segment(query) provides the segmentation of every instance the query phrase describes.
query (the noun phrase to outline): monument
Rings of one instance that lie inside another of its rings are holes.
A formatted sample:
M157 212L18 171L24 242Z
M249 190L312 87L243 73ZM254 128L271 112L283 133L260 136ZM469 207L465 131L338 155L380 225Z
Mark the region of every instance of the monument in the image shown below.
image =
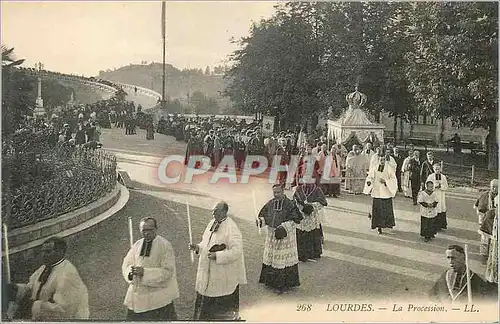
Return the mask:
M76 103L74 97L74 92L73 89L70 95L70 98L66 105L69 107L73 107L75 104Z
M35 106L34 113L35 117L40 116L44 116L46 112L43 106L43 100L41 94L41 78L39 75L37 81L38 86L37 90L37 97L35 102ZM41 63L37 64L38 69L39 73L42 70L43 66Z
M371 122L366 115L362 108L367 101L367 96L359 91L357 85L355 91L345 96L349 106L346 112L337 120L327 120L328 132L328 142L333 143L342 144L350 150L353 144L359 144L363 145L368 142L375 143L384 143L384 133L385 125Z

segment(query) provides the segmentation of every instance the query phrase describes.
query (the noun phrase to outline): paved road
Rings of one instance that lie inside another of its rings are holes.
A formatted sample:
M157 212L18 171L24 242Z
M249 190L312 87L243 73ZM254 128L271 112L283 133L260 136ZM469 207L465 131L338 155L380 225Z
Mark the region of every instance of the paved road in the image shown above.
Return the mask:
M243 317L248 320L271 320L270 314L263 318L260 309L279 301L286 311L295 312L295 305L300 302L323 302L374 301L382 298L401 301L423 299L434 280L447 268L443 250L448 244L465 242L470 244L472 269L481 274L485 271L479 261L475 217L471 207L473 198L454 197L448 198L450 228L430 243L424 243L419 237L419 214L406 198L397 197L395 201L397 226L392 234L380 235L369 229L370 225L367 215L371 203L369 197L344 194L338 199L329 199L329 205L324 211L325 250L323 258L317 263L304 263L300 265L301 286L297 291L278 296L268 291L257 283L260 270L264 236L260 236L254 225L254 207L251 191L255 193L256 205L260 207L271 195L270 185L262 178L251 179L250 184L207 183L207 176L202 176L193 184L162 185L157 179L157 168L161 159L168 154L180 154L184 152L184 145L167 136L156 134L155 141L145 141L145 131L139 130L137 135L124 136L124 130L104 129L102 136L103 147L117 155L119 168L127 171L134 182L129 203L123 210L97 227L89 229L70 242L69 258L77 266L89 288L92 320L124 320L125 308L121 305L127 287L120 273L121 262L128 249L127 217L131 216L136 225L142 217L153 216L159 220L159 233L172 241L176 254L177 272L181 295L176 304L180 319L190 319L193 310L196 263L192 265L187 248L188 234L186 219L186 201L190 204L194 237L198 239L211 216L210 209L218 200L223 199L229 203L231 216L235 218L243 234L248 283L241 291L241 305ZM25 273L17 272L15 279L24 279L36 264L26 265ZM301 313L295 320L308 320ZM342 317L331 317L331 321L340 321Z

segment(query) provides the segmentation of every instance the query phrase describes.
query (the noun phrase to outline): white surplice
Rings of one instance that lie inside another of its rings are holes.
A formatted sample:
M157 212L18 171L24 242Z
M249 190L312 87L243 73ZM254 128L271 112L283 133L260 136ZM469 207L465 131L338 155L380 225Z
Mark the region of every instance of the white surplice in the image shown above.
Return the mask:
M385 155L384 157L379 157L379 159L374 160L370 167L363 192L365 194L370 194L374 198L393 198L396 194L398 188L397 183L397 179L395 173L395 165L394 159L390 156L390 161L386 161L382 172L378 171L380 163L380 159L385 159ZM380 182L381 179L385 180L385 185ZM367 183L370 182L370 185Z
M404 159L402 166L402 172L403 176L402 181L402 187L405 197L412 197L412 193L410 179L409 163L413 156L409 156Z
M229 217L220 224L218 229L214 232L209 231L216 219L211 220L203 233L202 240L198 245L199 249L199 261L195 288L197 292L204 296L213 297L218 297L232 294L237 286L243 284L247 284L245 265L244 260L242 235L236 223ZM209 250L215 245L225 244L226 250L216 252L216 260L210 260L208 257Z
M428 205L432 205L434 202L438 202L438 206L439 204L439 194L435 191L434 191L430 194L429 194L424 190L420 191L417 198L417 202L419 203L420 213L421 216L427 218L433 218L437 216L437 207L425 207L420 204L420 203L424 202L428 204Z
M179 297L179 291L176 276L175 254L170 242L164 238L157 235L152 242L151 251L149 257L140 256L141 249L144 239L139 239L128 252L122 263L122 273L124 278L129 284L124 303L129 309L137 313L140 313L157 309L165 306L169 304L175 299ZM145 268L143 277L137 277L131 282L128 277L132 266L141 267Z
M445 175L441 174L441 180L436 180L436 173L431 173L426 180L427 181L432 181L434 185L434 192L435 192L438 199L438 204L436 209L437 213L441 213L446 212L447 208L446 209L446 204L445 191L448 190L448 184L447 179ZM440 185L440 188L437 188L437 185Z
M39 298L35 299L40 286L39 278L45 268L45 264L38 269L30 276L28 284L18 284L18 292L16 298L18 302L27 294L31 294L31 299L35 300L32 307L32 319L40 321L69 320L84 320L89 318L88 291L77 270L71 262L67 260L63 260L53 268L51 273L40 291Z

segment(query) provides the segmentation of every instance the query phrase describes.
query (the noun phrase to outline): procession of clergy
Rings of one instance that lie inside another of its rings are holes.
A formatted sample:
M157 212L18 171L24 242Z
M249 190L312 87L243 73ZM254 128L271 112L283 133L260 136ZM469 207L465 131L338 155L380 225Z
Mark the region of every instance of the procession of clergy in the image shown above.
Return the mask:
M317 262L322 255L323 235L320 210L327 205L326 195L337 196L340 192L341 167L346 166L346 188L353 194L363 193L372 196L371 227L381 234L395 226L393 200L399 190L419 205L421 225L420 235L426 243L447 227L445 193L448 188L447 179L441 172L441 164L433 160L432 152L428 152L426 161L420 162L418 151L412 150L404 160L396 148L379 146L374 153L369 144L362 150L356 145L348 155L342 145L334 145L329 151L321 142L314 148L306 142L296 175L291 183L283 180L287 178L286 170L280 177L280 182L272 186L273 196L259 211L256 226L266 235L259 282L280 294L299 286L299 262ZM207 321L220 320L239 320L239 287L247 282L241 232L233 219L228 217L229 205L220 201L212 210L212 216L199 243L188 242L189 248L199 259L195 286L196 292L193 320ZM174 249L167 239L157 234L157 219L144 217L139 225L142 238L132 243L122 265L123 278L129 284L124 303L127 308L127 320L141 321L148 320L163 321L177 319L174 302L179 296ZM65 258L66 244L62 238L52 237L41 246L44 263L30 278L28 284L8 285L8 300L17 301L17 307L10 307L10 314L15 318L43 320L89 319L88 292L75 267ZM492 180L490 191L480 196L473 208L477 210L482 238L481 252L487 259L485 280L471 271L468 275L464 248L457 245L450 246L444 251L450 267L436 283L431 292L432 298L440 302L467 301L467 283L470 282L475 301L494 298L498 276L496 207L498 203L498 180ZM285 195L285 186L294 186L294 193L291 199Z

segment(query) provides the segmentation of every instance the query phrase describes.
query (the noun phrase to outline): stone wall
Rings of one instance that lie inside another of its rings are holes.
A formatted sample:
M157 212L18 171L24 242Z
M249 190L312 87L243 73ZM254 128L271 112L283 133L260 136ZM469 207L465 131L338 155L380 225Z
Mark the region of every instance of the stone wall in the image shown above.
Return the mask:
M117 183L112 192L98 200L86 206L55 218L51 219L28 226L10 231L8 232L9 244L9 252L11 264L18 264L28 259L33 258L36 251L36 247L40 245L43 241L51 236L59 234L77 227L93 218L94 218L108 210L117 203L121 196L123 186ZM5 255L4 250L1 255Z

